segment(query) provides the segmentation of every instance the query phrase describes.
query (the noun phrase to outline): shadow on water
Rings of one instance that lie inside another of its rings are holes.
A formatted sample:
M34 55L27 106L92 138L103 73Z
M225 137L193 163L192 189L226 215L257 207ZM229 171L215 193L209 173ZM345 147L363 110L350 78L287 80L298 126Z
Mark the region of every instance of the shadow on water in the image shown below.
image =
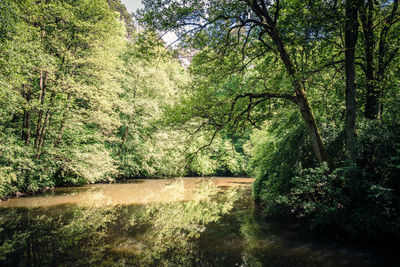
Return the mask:
M336 244L326 244L301 238L293 231L279 225L262 223L255 215L248 181L223 180L179 179L172 181L142 182L142 189L157 186L155 191L148 190L146 194L155 193L163 196L160 201L132 202L132 197L127 197L127 205L106 190L116 190L119 194L126 193L121 187L109 185L90 186L88 190L65 190L48 199L43 206L16 207L19 205L3 206L0 210L0 266L7 266L397 266L375 251L358 249ZM47 203L60 195L86 200L78 205L73 201L56 201L54 206ZM87 198L86 192L92 192L91 198ZM130 192L130 194L142 196L139 192Z

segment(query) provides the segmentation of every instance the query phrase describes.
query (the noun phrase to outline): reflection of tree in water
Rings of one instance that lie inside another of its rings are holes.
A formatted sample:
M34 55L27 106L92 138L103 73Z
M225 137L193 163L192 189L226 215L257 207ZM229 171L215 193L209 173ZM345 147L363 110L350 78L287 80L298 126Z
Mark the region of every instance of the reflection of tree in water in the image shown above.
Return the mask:
M181 201L188 190L187 185L181 180L174 180L161 192L172 201L166 203L117 206L106 206L102 196L93 197L93 202L82 206L71 205L28 209L0 209L0 266L130 266L360 266L369 266L360 255L351 250L338 250L324 246L314 246L293 236L293 232L282 229L277 225L262 223L253 213L253 205L250 191L243 191L231 188L221 192L208 180L198 186L192 201Z
M8 213L1 216L0 229L0 265L17 266L28 266L71 265L75 266L92 264L101 260L107 247L105 241L107 224L112 223L115 214L111 208L102 208L94 206L81 207L79 206L70 206L68 207L57 207L46 209L24 209L4 210Z
M186 202L171 202L167 203L150 205L133 214L130 221L133 232L137 232L142 230L142 234L132 239L127 238L124 244L130 244L130 247L126 245L124 250L119 250L120 253L131 254L126 258L126 262L130 265L147 266L191 266L199 264L199 260L196 239L200 237L201 233L205 231L207 224L218 221L223 215L229 213L240 194L238 189L233 189L227 190L222 193L218 191L211 181L204 181L197 189L194 200ZM184 192L183 183L176 182L167 189L175 191L178 195ZM147 224L147 228L142 226ZM123 243L120 248L124 246Z
M192 265L198 261L194 242L205 229L206 224L217 221L231 210L235 201L239 198L238 190L233 189L221 192L210 182L204 182L197 189L197 193L194 200L186 202L174 201L173 196L170 203L145 205L110 207L91 204L83 206L57 206L53 208L11 209L0 210L0 266L42 266L55 265L59 266L118 265L126 264L135 266L158 265L168 266L177 265ZM165 195L174 192L178 200L184 192L184 184L178 181L171 184L166 188Z

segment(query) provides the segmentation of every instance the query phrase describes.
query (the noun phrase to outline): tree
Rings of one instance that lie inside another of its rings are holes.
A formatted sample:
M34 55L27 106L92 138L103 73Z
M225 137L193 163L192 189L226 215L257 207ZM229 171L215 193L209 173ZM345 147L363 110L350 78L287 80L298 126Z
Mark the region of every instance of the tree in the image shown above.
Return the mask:
M120 0L107 0L108 4L112 10L113 10L117 11L120 15L120 19L124 22L126 29L126 38L131 39L135 31L134 25L133 18L129 12L128 13L126 6L120 2L122 1Z
M311 47L315 44L315 40L325 38L322 33L327 26L321 24L321 15L318 15L319 10L323 10L328 17L332 15L331 4L317 1L308 4L297 1L226 1L186 1L182 3L178 1L154 1L148 0L143 2L146 7L138 13L140 21L160 31L174 30L184 42L189 43L196 49L206 49L215 51L214 58L229 58L233 49L241 59L241 63L231 65L231 72L237 73L246 68L258 64L268 64L272 56L279 60L279 65L284 67L283 78L289 81L291 88L290 92L283 88L265 89L256 93L251 87L244 93L235 95L233 99L233 110L237 101L246 98L249 104L245 110L244 114L263 102L273 98L285 99L296 105L301 114L309 135L314 152L320 162L326 161L332 166L333 162L325 147L311 106L306 92L307 84L307 72L318 71L302 64L298 64L298 60L301 56L301 49L297 49L300 44ZM301 16L300 23L306 24L305 19L310 19L314 22L309 25L293 26L290 21L296 16ZM338 62L324 62L323 67L328 67ZM268 80L268 76L266 72L261 79ZM277 65L278 61L272 61Z
M115 81L115 70L119 63L118 55L125 47L124 28L118 14L110 9L106 2L101 0L89 1L1 1L0 8L8 13L1 13L0 65L3 70L0 75L1 116L0 123L1 132L0 137L0 176L10 177L6 182L0 198L16 190L27 191L35 191L54 184L79 183L104 179L116 169L110 153L105 149L105 141L119 125L118 114L114 111L120 90Z
M358 0L346 0L345 35L345 60L346 82L346 121L345 125L346 147L348 158L351 162L355 163L357 158L356 147L356 83L355 60L356 45L358 38L358 11L357 13Z
M387 1L380 2L369 0L362 1L358 6L362 28L362 43L364 48L362 69L364 73L366 94L365 99L364 116L369 119L375 119L380 117L382 113L382 104L381 97L383 96L387 82L387 76L390 65L398 58L399 52L398 40L400 15L399 8L399 1L397 0L386 2Z

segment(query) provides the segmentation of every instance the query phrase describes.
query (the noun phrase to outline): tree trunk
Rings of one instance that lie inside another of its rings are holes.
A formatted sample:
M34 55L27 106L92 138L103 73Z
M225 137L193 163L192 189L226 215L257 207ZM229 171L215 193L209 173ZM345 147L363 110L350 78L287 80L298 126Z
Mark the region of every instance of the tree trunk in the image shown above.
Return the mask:
M327 162L329 167L332 169L333 167L333 162L324 145L314 116L312 110L311 106L307 98L304 85L302 81L297 76L297 72L292 62L290 57L285 48L282 40L277 30L274 28L269 34L272 39L277 47L282 61L289 75L292 79L292 82L296 96L296 103L300 110L303 120L306 125L307 130L310 137L312 147L320 163Z
M393 25L398 21L396 18L398 12L399 0L394 0L392 3L392 9L390 15L383 20L383 26L379 34L378 42L379 41L377 57L378 63L374 70L372 60L366 57L366 62L367 64L366 69L367 89L364 116L369 119L375 119L380 117L382 110L382 105L380 99L383 93L384 88L383 84L386 68L390 62L396 55L398 53L399 47L391 51L388 51L388 33ZM373 24L372 15L374 11L374 3L372 0L368 0L369 22L368 27L364 31L364 35L366 35L366 39L371 39L368 43L365 41L366 50L369 49L372 56L376 43L373 39L374 33L374 29L378 27ZM369 67L373 69L373 77L369 68ZM361 17L363 18L363 12Z
M39 142L38 147L38 149L41 149L43 147L45 138L46 130L50 120L51 116L51 111L49 110L47 110L45 118L43 124L40 134Z
M45 141L46 131L47 128L50 123L51 116L51 112L49 110L46 114L45 119L43 123L43 125L40 132L40 135L38 143L37 152L37 159L39 159L42 153L42 149L44 145Z
M304 91L302 93L297 95L296 100L297 104L299 108L304 122L305 122L309 136L311 140L311 144L316 155L320 163L321 162L327 162L329 167L332 169L334 167L333 162L326 149L324 145L314 116L310 105Z
M24 142L25 140L25 145L29 145L30 140L31 128L31 110L29 109L24 109L23 120L23 125L21 137ZM29 87L27 87L27 91L22 93L24 97L29 105L31 98L31 88Z
M37 159L39 159L41 155L41 149L43 148L45 141L46 130L50 124L50 121L52 113L51 109L53 106L55 94L53 91L50 97L49 105L46 111L45 116L42 127L40 128L38 138L37 148L36 148L38 152L37 157Z
M29 145L30 140L31 128L31 111L29 110L25 110L23 116L23 124L22 139L25 143L25 145Z
M34 148L38 149L38 146L41 128L43 112L43 107L46 93L47 79L47 72L46 72L42 70L40 72L39 84L40 90L38 98L40 105L38 114L38 118L36 128L36 132L34 144ZM42 46L43 44L46 33L45 29L45 25L46 24L42 25L41 36ZM42 6L45 2L41 1Z
M373 0L368 0L366 8L360 8L360 17L361 19L364 37L365 62L366 64L365 70L366 86L366 100L364 112L364 117L371 119L375 118L377 112L378 98L378 93L376 88L376 84L374 72L374 45L375 47L374 38L373 19L374 5ZM350 28L353 25L349 25Z
M68 93L67 96L67 102L65 108L65 112L64 110L63 116L59 130L58 137L56 143L57 147L60 144L63 136L63 132L65 127L65 124L69 114L69 111L71 99L71 93Z
M37 150L39 142L41 128L42 128L43 108L46 93L47 81L47 73L46 73L42 71L40 73L39 86L41 89L38 99L40 103L39 111L38 114L38 118L36 128L36 133L35 137L34 146Z
M347 157L350 162L356 162L357 157L356 146L356 84L355 61L355 47L357 43L358 35L358 9L357 7L359 0L346 0L346 10L345 33L345 65L346 87L346 121L345 126L346 148Z

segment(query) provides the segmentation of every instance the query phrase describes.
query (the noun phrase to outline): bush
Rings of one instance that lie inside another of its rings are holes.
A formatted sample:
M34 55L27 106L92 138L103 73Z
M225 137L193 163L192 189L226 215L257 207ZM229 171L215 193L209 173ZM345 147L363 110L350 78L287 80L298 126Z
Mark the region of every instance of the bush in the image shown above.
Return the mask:
M14 185L17 179L17 177L10 167L0 167L0 199L4 198L8 195L12 193L17 191L17 189L15 185Z
M344 177L337 175L337 172L330 173L328 166L325 163L320 166L315 168L304 169L298 168L295 176L290 181L292 186L288 194L279 196L276 200L278 204L284 204L290 206L290 212L299 218L303 218L309 220L313 228L334 221L337 216L343 211L344 207L348 206L349 201L348 197L343 194L343 188L346 182Z
M91 145L83 145L76 149L71 149L65 148L57 150L48 155L57 160L57 164L58 170L56 176L57 185L80 185L104 181L112 181L118 172L116 168L115 163L110 154L102 145L96 144Z
M23 192L34 193L46 187L53 187L54 185L52 178L55 172L52 159L45 156L37 160L35 151L30 147L25 146L19 143L19 140L7 137L3 137L0 140L0 199L13 195L17 192Z
M376 239L395 234L399 238L400 225L398 222L400 218L397 205L398 199L394 194L394 190L369 181L365 172L356 166L337 168L331 172L325 163L317 167L304 169L299 166L290 182L291 189L286 193L277 193L270 185L270 181L264 181L260 194L261 201L264 206L264 216L277 216L293 218L308 225L310 230L315 231L330 232L350 238L359 239Z

